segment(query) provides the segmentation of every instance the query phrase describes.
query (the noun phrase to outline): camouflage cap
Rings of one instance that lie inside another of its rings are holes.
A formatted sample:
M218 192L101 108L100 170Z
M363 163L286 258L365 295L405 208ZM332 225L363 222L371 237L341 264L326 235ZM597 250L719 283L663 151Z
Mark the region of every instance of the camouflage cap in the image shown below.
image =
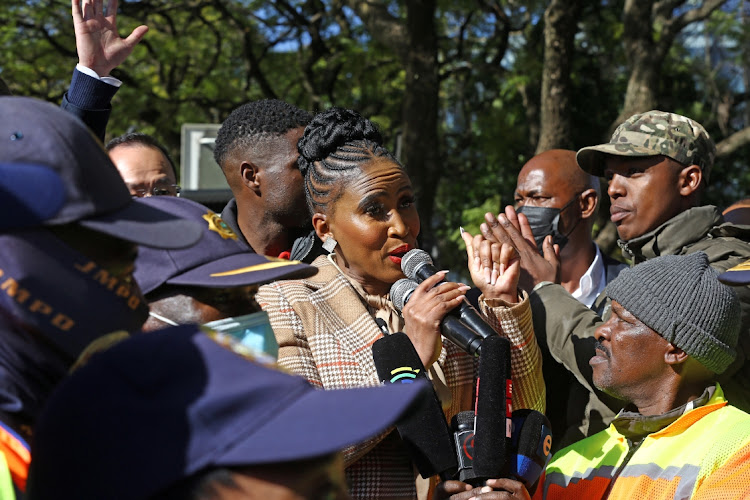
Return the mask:
M716 152L714 143L704 128L700 124L685 116L656 110L652 110L645 113L633 115L616 129L609 143L583 148L576 155L577 162L584 171L597 176L603 176L604 161L607 155L642 157L664 155L684 165L697 165L702 169L704 176L708 179Z

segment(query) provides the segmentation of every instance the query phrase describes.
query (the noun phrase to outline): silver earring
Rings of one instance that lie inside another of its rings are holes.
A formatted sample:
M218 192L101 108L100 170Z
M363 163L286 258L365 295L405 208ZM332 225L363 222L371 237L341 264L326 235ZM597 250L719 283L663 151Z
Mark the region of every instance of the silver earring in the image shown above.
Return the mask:
M332 253L336 247L338 243L337 242L333 236L328 236L323 243L322 247L327 251L327 252Z

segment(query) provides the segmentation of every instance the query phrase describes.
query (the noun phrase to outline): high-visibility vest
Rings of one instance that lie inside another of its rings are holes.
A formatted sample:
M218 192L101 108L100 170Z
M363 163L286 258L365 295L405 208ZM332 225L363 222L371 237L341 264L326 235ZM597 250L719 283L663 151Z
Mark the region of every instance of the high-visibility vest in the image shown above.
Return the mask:
M698 499L750 499L750 415L728 405L718 384L715 393L706 405L689 411L668 426L647 436L640 444L634 446L611 425L608 429L582 440L558 452L547 467L543 481L534 498L584 500L595 499L623 500Z
M25 491L26 483L31 456L30 455L29 447L25 440L21 437L8 426L0 421L0 456L2 456L2 463L0 463L0 492L4 493L4 478L7 473L10 477L15 488L22 492ZM5 500L6 496L0 496L0 500Z
M16 497L10 471L4 454L0 452L0 499L5 500L14 500Z

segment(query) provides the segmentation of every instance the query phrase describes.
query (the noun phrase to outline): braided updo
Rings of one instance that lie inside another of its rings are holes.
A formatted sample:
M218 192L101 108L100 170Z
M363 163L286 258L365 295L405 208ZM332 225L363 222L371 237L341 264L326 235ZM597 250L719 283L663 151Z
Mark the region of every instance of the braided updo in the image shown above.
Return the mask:
M315 116L305 129L304 133L298 144L299 157L298 166L304 178L305 194L311 215L317 212L327 213L329 205L340 197L346 184L341 182L350 180L357 175L365 164L377 157L384 157L403 168L391 153L382 145L383 139L375 125L355 111L338 107L333 107Z

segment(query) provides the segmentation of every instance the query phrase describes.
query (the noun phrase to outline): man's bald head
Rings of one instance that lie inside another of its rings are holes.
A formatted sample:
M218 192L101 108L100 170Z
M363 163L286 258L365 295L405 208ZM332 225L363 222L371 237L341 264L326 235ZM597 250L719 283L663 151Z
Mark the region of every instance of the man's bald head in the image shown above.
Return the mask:
M594 176L588 174L579 167L576 161L576 151L553 149L539 154L531 158L523 167L519 173L518 183L530 175L534 176L541 175L545 176L544 187L551 189L563 185L573 193L579 193L589 189L595 189L599 196L599 180Z
M531 158L522 168L518 175L516 192L515 197L517 205L546 206L557 208L561 208L576 195L590 189L594 189L598 200L600 196L599 179L584 172L577 164L575 151L556 149L552 149L539 154Z

